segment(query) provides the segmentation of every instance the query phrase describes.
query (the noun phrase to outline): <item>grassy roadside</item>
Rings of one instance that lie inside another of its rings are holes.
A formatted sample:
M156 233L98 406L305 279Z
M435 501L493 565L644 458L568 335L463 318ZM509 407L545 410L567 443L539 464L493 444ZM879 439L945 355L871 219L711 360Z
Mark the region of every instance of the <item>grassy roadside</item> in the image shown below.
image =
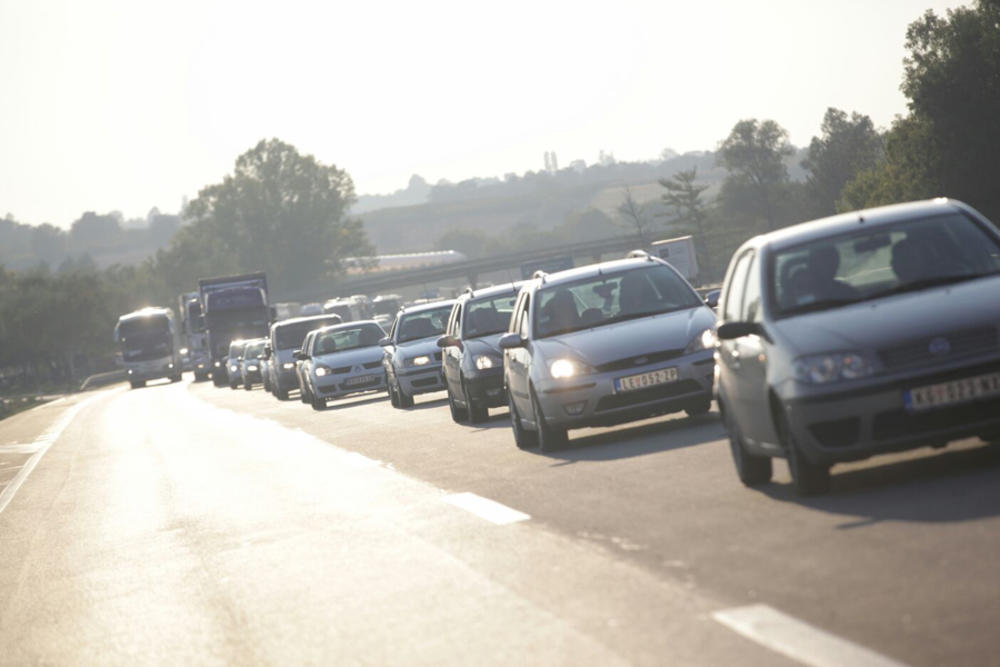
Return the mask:
M51 397L35 396L24 396L22 397L16 397L0 399L0 420L18 413L48 402L53 399Z

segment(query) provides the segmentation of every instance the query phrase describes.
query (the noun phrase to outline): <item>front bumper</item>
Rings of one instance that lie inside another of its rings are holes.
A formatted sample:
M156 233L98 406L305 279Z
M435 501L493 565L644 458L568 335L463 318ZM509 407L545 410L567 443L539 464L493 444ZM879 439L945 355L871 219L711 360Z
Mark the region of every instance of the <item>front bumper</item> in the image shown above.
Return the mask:
M714 363L712 350L705 350L656 364L559 380L548 378L536 382L537 397L547 422L561 428L577 428L593 426L608 426L679 411L700 405L712 398ZM677 368L677 380L636 390L615 392L615 379L670 367Z
M504 387L502 366L488 371L481 371L474 374L470 374L465 377L465 385L470 399L486 407L498 407L507 405L507 395Z
M366 369L362 372L328 375L320 378L313 375L312 380L317 395L325 399L342 397L359 393L375 391L385 391L387 387L385 373L380 369Z
M813 387L809 395L781 395L791 433L808 460L818 464L831 464L868 458L877 454L942 444L955 440L1000 431L1000 396L965 401L945 406L910 412L904 405L904 392L911 389L1000 371L1000 359L983 363L972 363L950 370L926 369L886 378L873 378L863 384L854 383L849 389L842 385L819 394ZM792 382L790 392L797 391Z
M408 368L396 371L397 380L402 391L410 396L444 390L445 386L442 373L442 364L438 362L424 366Z
M131 365L126 370L127 378L131 381L146 381L155 379L171 377L180 373L180 369L169 359L146 362L139 362Z

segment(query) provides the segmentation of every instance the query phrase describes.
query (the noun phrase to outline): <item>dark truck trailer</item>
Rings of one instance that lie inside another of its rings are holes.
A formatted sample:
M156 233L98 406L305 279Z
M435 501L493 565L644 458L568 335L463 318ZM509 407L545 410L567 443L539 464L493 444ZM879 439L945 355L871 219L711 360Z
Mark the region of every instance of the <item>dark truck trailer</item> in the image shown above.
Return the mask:
M199 297L207 331L213 381L216 386L228 385L228 377L226 360L232 340L267 337L272 317L268 300L266 276L262 271L248 274L199 279Z

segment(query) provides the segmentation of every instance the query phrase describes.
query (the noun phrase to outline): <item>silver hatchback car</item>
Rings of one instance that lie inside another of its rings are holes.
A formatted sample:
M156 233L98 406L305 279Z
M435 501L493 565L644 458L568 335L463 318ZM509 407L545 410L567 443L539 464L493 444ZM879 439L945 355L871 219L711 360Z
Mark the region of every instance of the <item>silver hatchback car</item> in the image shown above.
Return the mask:
M633 257L540 276L522 286L510 321L509 332L498 341L504 352L504 374L515 441L520 448L537 443L543 452L565 443L569 428L610 425L683 410L692 416L709 412L712 398L714 313L676 270L660 259L640 253Z
M772 457L786 457L796 491L805 495L828 490L832 464L925 445L943 446L952 440L976 435L992 440L1000 434L1000 233L992 223L962 202L940 199L859 211L794 226L749 240L735 253L728 269L721 296L716 390L739 478L750 487L772 479Z

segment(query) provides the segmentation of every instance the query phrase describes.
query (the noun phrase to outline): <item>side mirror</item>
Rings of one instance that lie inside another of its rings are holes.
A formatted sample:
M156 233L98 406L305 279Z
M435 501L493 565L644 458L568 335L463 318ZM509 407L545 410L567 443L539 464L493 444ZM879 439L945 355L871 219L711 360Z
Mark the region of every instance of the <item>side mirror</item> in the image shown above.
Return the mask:
M524 347L526 342L519 333L509 333L502 336L499 340L498 345L500 349L514 349Z
M719 325L716 331L716 337L720 340L730 340L752 335L758 335L762 337L767 338L763 329L758 322L729 322Z
M307 354L300 350L297 350L292 353L292 357L297 360L302 361L308 358Z
M443 335L437 339L437 343L436 343L439 348L443 348L453 346L461 347L460 341L458 341L455 337L448 335Z
M378 345L382 347L391 347L392 343L391 338L387 337L383 337L378 341Z
M260 359L261 358L265 360L269 359L271 357L272 353L271 346L267 345L262 352Z
M717 308L720 295L720 290L711 290L705 297L704 301L706 305L713 309Z

